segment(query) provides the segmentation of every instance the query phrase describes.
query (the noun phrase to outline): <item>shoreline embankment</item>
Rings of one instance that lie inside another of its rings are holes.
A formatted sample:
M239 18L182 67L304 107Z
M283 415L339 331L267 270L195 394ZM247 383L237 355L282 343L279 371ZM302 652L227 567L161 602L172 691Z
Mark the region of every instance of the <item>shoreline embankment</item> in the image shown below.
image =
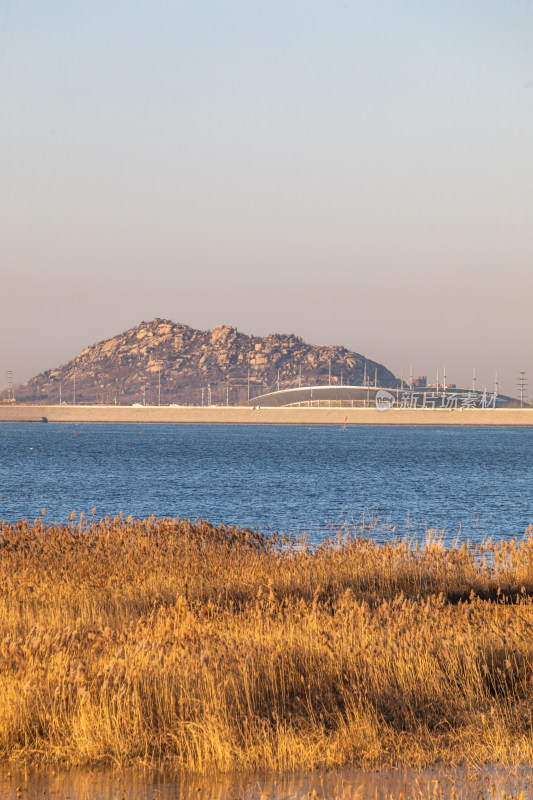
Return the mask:
M50 423L117 423L142 424L173 423L177 424L296 425L401 425L460 426L533 426L533 408L461 409L408 409L396 408L381 410L374 408L346 408L303 407L287 408L236 406L120 406L60 404L54 405L0 405L0 423L19 422L42 422L44 417Z

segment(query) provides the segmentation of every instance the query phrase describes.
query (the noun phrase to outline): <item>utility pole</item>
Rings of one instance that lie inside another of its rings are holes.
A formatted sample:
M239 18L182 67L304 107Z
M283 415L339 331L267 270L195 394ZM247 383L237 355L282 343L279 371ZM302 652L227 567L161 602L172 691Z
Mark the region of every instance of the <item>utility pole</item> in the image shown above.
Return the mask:
M495 377L495 381L494 390L496 396L498 393L498 373L496 370Z
M446 391L446 367L444 364L443 377L443 384L444 394Z
M366 361L365 359L364 366L364 372L363 381L363 385L367 385L367 372L366 365Z
M204 406L204 387L202 387L201 390L201 405Z
M403 391L404 385L403 368L403 364L401 367L401 388Z
M374 383L376 389L377 387L377 366L375 369L375 378Z
M520 398L521 408L523 408L523 404L524 392L527 387L528 383L525 371L519 371L518 386L520 390Z
M6 372L7 392L7 396L8 400L13 399L14 395L12 385L12 377L13 375L12 370L7 370Z
M145 386L143 386L143 406L147 405L146 404L146 397Z
M474 366L473 370L473 374L472 391L475 392L476 390L476 370Z

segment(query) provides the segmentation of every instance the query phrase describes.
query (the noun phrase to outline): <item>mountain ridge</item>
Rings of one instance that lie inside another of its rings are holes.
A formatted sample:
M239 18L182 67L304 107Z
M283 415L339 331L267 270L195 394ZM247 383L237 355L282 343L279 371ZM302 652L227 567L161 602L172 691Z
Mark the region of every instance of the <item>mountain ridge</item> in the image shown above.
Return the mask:
M133 403L142 402L153 404L162 403L199 403L203 402L239 404L247 401L249 385L251 397L275 389L279 383L280 389L296 386L301 378L302 386L328 383L331 364L331 383L362 384L365 374L372 383L376 379L380 386L394 386L397 379L386 367L340 345L328 346L310 345L294 334L271 334L262 338L246 334L229 325L218 325L211 330L204 331L165 319L156 318L89 346L64 365L42 372L17 388L17 399L32 401L69 402Z

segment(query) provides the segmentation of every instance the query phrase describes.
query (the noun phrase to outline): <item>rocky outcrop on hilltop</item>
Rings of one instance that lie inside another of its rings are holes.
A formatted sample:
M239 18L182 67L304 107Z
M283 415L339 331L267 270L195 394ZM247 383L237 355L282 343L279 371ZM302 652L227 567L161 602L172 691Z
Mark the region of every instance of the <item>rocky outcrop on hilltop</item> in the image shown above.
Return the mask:
M17 390L17 399L57 403L61 395L63 402L85 402L158 404L160 395L162 404L177 403L206 403L235 404L247 401L249 385L250 397L276 389L296 386L301 379L301 386L328 383L331 363L332 383L361 384L365 376L373 383L375 378L380 386L395 386L396 377L383 366L341 346L317 346L306 344L299 336L279 334L260 337L245 334L228 325L217 325L212 331L201 331L182 324L156 318L111 338L88 347L67 364L37 375Z

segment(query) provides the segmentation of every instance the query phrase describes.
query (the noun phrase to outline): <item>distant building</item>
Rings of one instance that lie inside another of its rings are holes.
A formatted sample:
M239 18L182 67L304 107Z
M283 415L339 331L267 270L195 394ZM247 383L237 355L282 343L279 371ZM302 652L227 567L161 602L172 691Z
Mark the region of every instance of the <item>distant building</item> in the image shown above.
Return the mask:
M326 407L351 408L379 407L384 397L390 406L401 409L416 408L427 408L433 410L439 410L504 407L510 402L510 397L484 391L456 388L449 392L453 385L447 385L446 391L442 385L428 385L425 376L421 376L426 385L400 388L397 386L386 388L368 385L319 385L289 388L251 397L247 404L256 407Z

